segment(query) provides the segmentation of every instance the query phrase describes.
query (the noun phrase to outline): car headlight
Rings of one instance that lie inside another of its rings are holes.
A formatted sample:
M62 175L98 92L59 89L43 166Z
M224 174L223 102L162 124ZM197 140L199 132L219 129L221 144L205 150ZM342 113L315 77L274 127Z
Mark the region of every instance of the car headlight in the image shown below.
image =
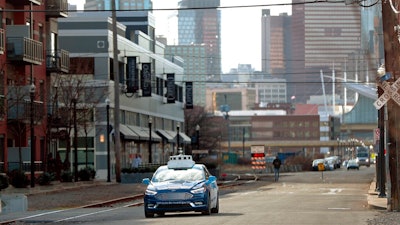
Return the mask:
M366 162L369 162L369 159L366 159Z
M206 192L206 187L202 185L201 186L197 186L193 188L190 192L193 194L198 194Z
M157 191L149 188L147 190L146 188L145 194L148 195L156 195L157 193Z

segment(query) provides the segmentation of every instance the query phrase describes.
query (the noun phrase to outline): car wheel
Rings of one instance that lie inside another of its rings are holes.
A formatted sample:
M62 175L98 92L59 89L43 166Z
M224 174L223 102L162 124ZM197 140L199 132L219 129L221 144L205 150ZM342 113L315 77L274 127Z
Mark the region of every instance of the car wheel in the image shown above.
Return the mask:
M219 211L219 197L217 197L216 207L211 209L211 213L218 213Z
M154 217L154 213L149 212L146 210L147 206L147 204L145 204L144 207L145 208L144 213L146 218L153 218Z
M210 215L211 213L211 202L210 204L211 199L209 195L207 201L207 208L204 212L203 210L202 213L204 215Z
M152 213L145 211L145 217L148 218L153 218L154 217L154 213Z

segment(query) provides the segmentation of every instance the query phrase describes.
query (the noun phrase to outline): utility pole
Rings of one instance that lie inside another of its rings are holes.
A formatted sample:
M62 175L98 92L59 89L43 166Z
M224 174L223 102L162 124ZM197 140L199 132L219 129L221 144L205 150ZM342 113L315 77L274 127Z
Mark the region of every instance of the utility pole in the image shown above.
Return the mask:
M387 102L388 122L387 130L388 134L388 149L387 154L389 154L388 160L389 172L387 179L388 183L388 211L400 211L399 190L400 163L399 154L397 151L397 144L399 137L400 128L397 118L400 112L400 105L392 99ZM400 41L399 16L398 9L391 6L392 1L382 1L382 18L383 30L386 73L390 73L393 77L388 82L392 83L400 78ZM393 1L397 4L398 1Z
M116 182L121 183L121 177L120 173L121 169L120 160L120 151L121 147L120 134L120 101L119 96L120 92L119 81L119 67L118 52L119 54L117 37L118 35L117 31L116 10L116 6L115 1L117 0L112 0L112 17L113 49L113 63L114 85L114 137L115 143L114 141L115 161L115 168Z

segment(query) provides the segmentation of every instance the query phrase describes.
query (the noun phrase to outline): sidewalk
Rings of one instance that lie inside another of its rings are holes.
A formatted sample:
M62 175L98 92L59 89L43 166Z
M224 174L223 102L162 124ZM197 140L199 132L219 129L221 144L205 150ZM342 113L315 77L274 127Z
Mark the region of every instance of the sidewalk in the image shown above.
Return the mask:
M385 197L379 197L379 192L376 191L376 183L377 182L373 181L370 186L370 190L369 188L367 199L368 203L368 207L372 209L377 209L386 210L387 208L387 198Z

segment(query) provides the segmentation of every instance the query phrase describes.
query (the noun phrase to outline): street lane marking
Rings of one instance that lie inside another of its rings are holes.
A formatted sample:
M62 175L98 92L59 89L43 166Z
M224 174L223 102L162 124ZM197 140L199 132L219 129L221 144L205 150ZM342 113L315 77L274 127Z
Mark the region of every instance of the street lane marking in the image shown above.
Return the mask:
M333 194L341 193L343 189L339 188L332 188L334 189L330 189L328 193L322 193L325 195L335 195Z
M69 217L62 219L54 221L55 223L71 220L79 218L93 215L107 212L112 211L123 208L129 207L131 205L125 205L125 206L113 208L111 209L102 210L90 213L83 214L71 217Z

